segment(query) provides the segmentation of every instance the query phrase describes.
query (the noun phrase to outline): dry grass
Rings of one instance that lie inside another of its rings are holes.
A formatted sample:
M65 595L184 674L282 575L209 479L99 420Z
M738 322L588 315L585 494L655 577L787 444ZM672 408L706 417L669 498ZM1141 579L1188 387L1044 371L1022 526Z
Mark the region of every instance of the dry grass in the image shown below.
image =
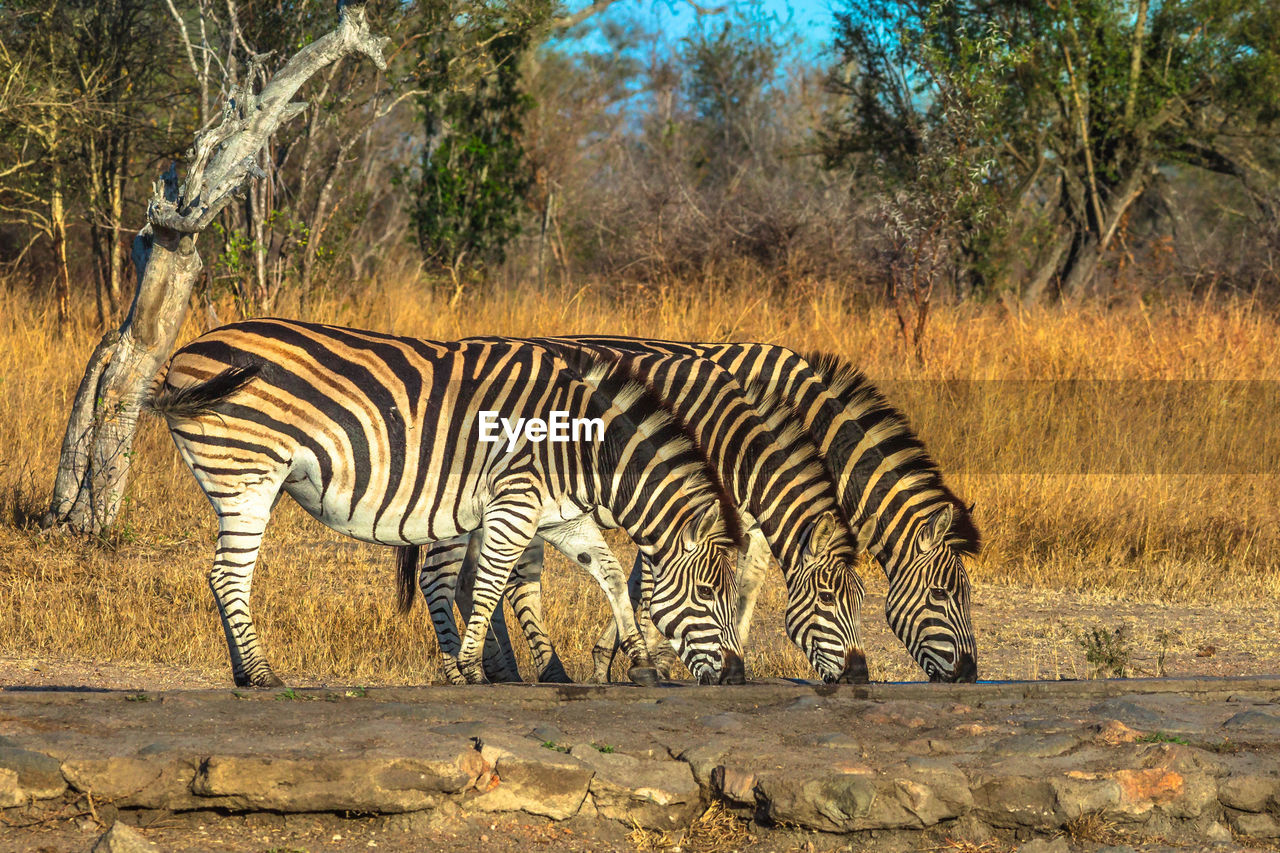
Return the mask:
M645 853L652 851L687 851L691 853L727 853L740 849L755 839L747 832L745 820L732 813L720 802L714 802L685 829L665 831L648 829L636 825L626 838L636 850Z
M937 310L921 366L903 352L889 310L850 304L836 288L811 283L788 301L770 301L762 288L726 288L720 292L631 291L615 300L604 285L469 297L455 307L426 289L403 283L372 285L354 298L314 299L305 317L436 338L476 334L625 333L684 339L757 339L841 354L879 380L954 379L1275 379L1280 377L1279 323L1271 311L1241 303L1035 310L969 305ZM204 580L216 531L212 514L157 420L143 423L126 509L106 542L84 542L34 531L29 522L45 508L68 405L98 333L86 320L59 339L49 308L21 294L0 290L0 545L8 556L0 573L0 642L7 656L153 662L220 673L226 669L224 642ZM958 411L955 401L910 394L909 414L965 500L973 500L988 546L972 570L981 595L996 596L993 585L1203 604L1274 601L1280 590L1280 531L1276 519L1280 482L1273 472L1231 475L984 473L971 459L1030 458L1052 472L1068 471L1078 444L1045 445L1045 433L1055 424L1089 423L1090 409L1067 401L1016 429L997 407ZM295 677L363 683L420 682L438 678L434 641L424 619L394 616L390 552L344 541L283 501L267 535L254 593L256 616L276 668ZM552 629L573 676L586 675L588 650L605 618L601 595L558 555L549 562L546 599ZM764 591L749 661L757 675L808 675L807 665L781 632L782 586L773 582ZM1212 422L1217 433L1260 430L1256 411L1187 411L1185 423ZM187 321L183 341L216 324L204 305ZM1169 441L1179 440L1178 420L1154 426ZM884 589L877 570L863 573L872 592ZM235 316L226 304L216 306L223 322ZM619 555L625 563L631 553L619 535ZM868 625L884 621L871 609Z

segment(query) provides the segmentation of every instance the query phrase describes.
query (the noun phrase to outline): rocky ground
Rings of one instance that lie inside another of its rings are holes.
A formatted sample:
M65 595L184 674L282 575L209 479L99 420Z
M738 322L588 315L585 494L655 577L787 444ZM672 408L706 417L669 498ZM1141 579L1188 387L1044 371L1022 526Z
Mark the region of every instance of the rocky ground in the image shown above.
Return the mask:
M1195 679L830 687L777 681L734 688L533 687L144 691L7 689L0 693L0 824L0 850L87 851L110 826L123 850L127 826L163 850L283 851L288 850L871 850L1038 851L1280 848L1280 678Z

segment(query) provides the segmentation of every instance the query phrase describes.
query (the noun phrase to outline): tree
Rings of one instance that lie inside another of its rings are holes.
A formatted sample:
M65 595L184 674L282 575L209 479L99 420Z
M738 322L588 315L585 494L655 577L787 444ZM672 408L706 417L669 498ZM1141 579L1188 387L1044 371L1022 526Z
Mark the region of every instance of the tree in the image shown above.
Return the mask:
M502 261L507 243L519 230L524 197L533 179L521 140L523 122L532 102L522 86L522 63L551 16L550 2L461 4L455 0L427 0L421 4L422 29L433 36L423 42L420 81L426 138L420 176L415 186L412 215L423 254L451 272L459 289L462 268L480 269Z
M1018 49L1016 61L993 81L1000 91L983 108L981 131L964 143L995 152L987 181L1003 212L998 226L982 226L967 237L969 244L1005 259L1007 270L1019 256L1032 258L1019 286L1026 301L1085 294L1109 250L1125 240L1123 224L1134 202L1151 186L1159 168L1189 163L1251 180L1260 199L1275 192L1258 152L1274 147L1280 103L1280 7L1265 0L1054 0L1042 4L1009 0L851 0L837 16L839 65L834 79L846 102L829 126L828 140L841 154L832 164L875 172L909 169L929 152L929 137L937 138L943 113L935 107L937 77L930 74L931 52L990 30ZM982 56L950 51L963 80L982 72ZM971 271L981 262L966 258Z
M91 356L75 398L63 442L50 510L43 520L45 526L60 524L79 532L100 534L115 520L128 476L137 421L147 387L171 349L187 312L190 293L203 264L195 246L197 238L260 171L256 166L258 154L279 125L299 116L306 104L291 100L301 86L322 69L351 53L363 53L380 68L386 68L382 53L385 40L370 35L362 6L343 6L338 29L300 49L256 94L252 89L254 74L228 92L220 124L198 135L188 157L186 178L180 182L175 164L163 175L147 208L147 222L133 243L133 261L138 277L133 303L122 327L105 335Z

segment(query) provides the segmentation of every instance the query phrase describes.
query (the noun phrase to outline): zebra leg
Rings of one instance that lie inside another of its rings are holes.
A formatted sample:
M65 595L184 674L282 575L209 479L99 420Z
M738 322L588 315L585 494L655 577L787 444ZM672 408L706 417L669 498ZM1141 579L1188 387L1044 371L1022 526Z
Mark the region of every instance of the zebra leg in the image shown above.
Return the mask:
M599 529L589 517L581 517L575 520L541 530L540 535L592 574L604 590L621 637L621 647L631 661L627 676L636 683L651 686L658 684L658 674L652 663L636 623L628 590L628 584L620 565L605 542Z
M215 501L214 506L219 518L219 532L213 565L208 577L209 585L215 598L228 646L236 686L279 687L285 684L273 671L261 649L250 609L250 592L260 544L270 515L270 509L279 493L278 483L267 494L246 493L239 495L232 508L227 501Z
M493 682L523 682L513 653L502 607L500 602L496 607L484 642L483 663L486 678ZM481 534L477 532L471 535L464 562L458 568L458 583L454 595L454 602L463 621L468 621L471 616L476 568Z
M573 683L565 671L546 630L542 618L541 579L544 556L543 541L538 537L522 556L513 573L507 588L507 595L530 648L537 673L537 681L545 683ZM506 648L509 654L510 642L508 638Z
M738 592L738 634L741 644L745 648L750 627L760 588L764 580L771 558L771 553L768 542L759 525L753 522L747 528L748 548L739 555L736 580ZM746 515L743 520L751 520Z
M653 564L641 554L637 555L637 566L639 578L639 588L637 614L637 622L656 667L664 680L672 680L683 668L682 663L667 639L657 628L652 620L651 607L654 587Z
M495 497L484 507L481 518L482 538L478 556L471 613L458 655L458 666L467 682L473 684L486 683L483 664L484 645L495 609L499 606L513 568L538 531L543 489L537 484L519 476L502 486Z
M419 570L419 585L425 600L438 641L441 667L447 681L452 684L465 684L466 680L458 669L457 660L461 642L454 616L453 606L459 571L472 544L478 548L478 535L469 540L465 537L457 537L432 543L428 546L425 558Z

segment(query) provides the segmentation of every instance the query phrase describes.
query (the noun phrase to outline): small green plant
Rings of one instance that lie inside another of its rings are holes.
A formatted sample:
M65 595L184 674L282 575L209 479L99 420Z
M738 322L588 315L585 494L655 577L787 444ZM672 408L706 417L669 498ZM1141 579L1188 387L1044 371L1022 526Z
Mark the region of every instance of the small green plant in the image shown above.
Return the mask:
M367 688L360 686L356 686L346 690L344 695L349 698L365 698L367 695Z
M1189 745L1189 742L1184 738L1159 731L1154 731L1140 737L1136 738L1136 742L1143 743L1171 743L1176 744Z
M561 746L550 740L540 743L541 747L566 754L569 751L567 747Z
M612 745L602 745L593 742L592 745L598 752L609 754L614 753L615 749Z
M279 692L276 696L276 700L300 700L304 698L301 694L297 693L294 688L287 688L286 690Z
M231 691L234 698L240 699L246 699L250 698L249 694L236 690Z
M1235 754L1241 752L1241 746L1236 742L1232 741L1228 738L1224 738L1221 742L1208 742L1197 745L1206 750L1220 754Z
M1132 654L1129 644L1128 631L1123 625L1111 631L1095 627L1078 635L1077 642L1084 650L1087 663L1092 667L1091 678L1113 677L1122 678L1126 676Z
M139 693L131 695L125 697L126 701L133 702L151 702L153 697L145 693Z

